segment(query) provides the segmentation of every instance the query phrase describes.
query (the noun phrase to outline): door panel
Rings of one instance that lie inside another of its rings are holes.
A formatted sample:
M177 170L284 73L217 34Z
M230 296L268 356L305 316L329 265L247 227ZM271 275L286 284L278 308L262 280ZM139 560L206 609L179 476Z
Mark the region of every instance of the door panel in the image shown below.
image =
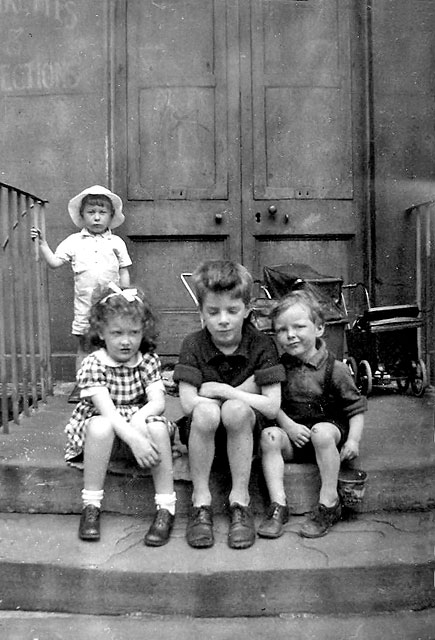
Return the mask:
M349 32L346 0L338 0L278 1L252 0L252 92L254 140L254 198L308 198L352 198L352 162L351 153Z
M242 92L242 148L247 150L242 157L243 252L245 265L261 278L262 266L292 262L303 262L322 272L348 279L353 238L359 227L359 219L354 214L353 160L352 156L351 77L349 10L347 0L303 0L253 0L242 4L241 77L245 78L249 69L250 83L245 82ZM253 141L251 154L245 139Z
M136 1L128 3L128 172L128 198L138 200L152 200L159 198L170 200L211 199L226 199L228 195L227 151L228 143L227 112L225 2L207 0L174 1L162 3Z
M191 271L201 261L210 258L241 256L240 211L239 103L237 28L237 16L232 2L224 0L167 0L161 3L144 0L129 0L118 5L118 25L124 25L126 37L125 84L126 159L119 167L117 180L124 186L126 197L126 222L123 229L131 241L134 279L146 290L161 319L161 338L158 351L164 354L177 354L183 334L197 326L198 315L191 298L180 282L180 273Z

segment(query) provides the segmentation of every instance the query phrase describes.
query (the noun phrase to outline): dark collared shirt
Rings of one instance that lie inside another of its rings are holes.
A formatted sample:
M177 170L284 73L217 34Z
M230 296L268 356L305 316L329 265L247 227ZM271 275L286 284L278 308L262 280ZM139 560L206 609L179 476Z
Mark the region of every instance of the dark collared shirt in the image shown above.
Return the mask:
M213 342L210 333L206 328L191 334L185 338L180 352L179 361L175 367L174 380L186 382L198 388L205 382L220 382L236 387L254 374L256 383L260 387L282 382L285 378L284 368L279 362L277 347L271 337L260 332L249 323L245 323L242 334L242 339L237 349L234 353L227 355L218 349Z
M282 409L290 417L296 421L309 424L317 417L316 413L346 425L351 417L367 410L367 399L362 396L356 386L349 369L346 364L338 360L334 360L329 389L325 389L325 377L328 353L324 340L319 340L317 345L318 349L314 356L306 362L286 354L281 355L281 361L285 368L286 374L286 380L282 387Z

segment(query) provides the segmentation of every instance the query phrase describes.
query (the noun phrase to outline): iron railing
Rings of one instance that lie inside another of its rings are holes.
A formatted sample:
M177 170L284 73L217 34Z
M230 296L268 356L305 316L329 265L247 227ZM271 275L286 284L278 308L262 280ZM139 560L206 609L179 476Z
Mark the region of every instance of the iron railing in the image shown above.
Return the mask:
M0 182L0 381L1 423L4 433L9 433L9 420L19 423L20 414L30 415L31 408L36 409L40 401L46 402L47 395L52 393L51 357L47 267L44 261L40 260L37 243L32 243L30 231L31 226L36 226L45 231L45 205L48 201L23 190Z

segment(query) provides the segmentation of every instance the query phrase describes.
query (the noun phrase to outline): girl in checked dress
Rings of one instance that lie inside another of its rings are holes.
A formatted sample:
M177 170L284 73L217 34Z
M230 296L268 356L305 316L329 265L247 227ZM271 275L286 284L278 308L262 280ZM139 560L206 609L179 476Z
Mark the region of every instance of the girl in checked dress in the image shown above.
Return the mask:
M77 375L80 392L80 399L65 430L67 436L66 461L70 463L84 462L84 488L82 492L83 506L79 528L79 537L83 540L100 540L100 516L106 472L110 461L126 461L151 469L155 490L156 515L144 539L147 546L160 546L168 542L174 520L176 498L173 481L171 441L174 426L162 415L165 407L165 394L159 358L154 351L156 338L155 317L142 292L136 289L121 289L111 282L109 287L92 307L90 317L90 337L93 343L100 347L85 358Z

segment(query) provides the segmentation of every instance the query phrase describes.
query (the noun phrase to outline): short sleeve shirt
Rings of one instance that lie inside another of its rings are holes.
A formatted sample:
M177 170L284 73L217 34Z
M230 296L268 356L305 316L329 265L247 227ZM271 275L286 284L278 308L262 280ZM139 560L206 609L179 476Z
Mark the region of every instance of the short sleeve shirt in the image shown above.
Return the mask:
M241 342L235 352L229 355L225 354L214 345L209 331L205 328L186 337L181 348L179 359L174 371L174 380L186 382L198 388L204 383L213 381L225 383L235 387L241 384L248 378L254 375L257 385L261 387L281 382L285 379L284 369L279 362L277 347L271 337L259 331L249 323L245 323L243 330Z
M88 327L88 319L92 298L93 291L98 287L103 287L112 281L119 285L119 268L129 267L132 263L124 241L119 236L112 234L110 229L102 234L91 234L85 228L78 233L72 234L60 243L55 252L56 257L71 264L74 275L74 319L72 329L73 334L81 335L85 333Z
M361 395L346 364L338 360L334 360L329 391L325 390L324 386L328 352L324 340L318 340L318 349L313 358L306 362L286 354L281 355L281 361L285 368L286 379L282 387L282 400L281 407L288 416L301 423L310 422L313 417L311 412L320 406L325 418L329 418L347 426L350 418L367 410L367 402L365 397Z

